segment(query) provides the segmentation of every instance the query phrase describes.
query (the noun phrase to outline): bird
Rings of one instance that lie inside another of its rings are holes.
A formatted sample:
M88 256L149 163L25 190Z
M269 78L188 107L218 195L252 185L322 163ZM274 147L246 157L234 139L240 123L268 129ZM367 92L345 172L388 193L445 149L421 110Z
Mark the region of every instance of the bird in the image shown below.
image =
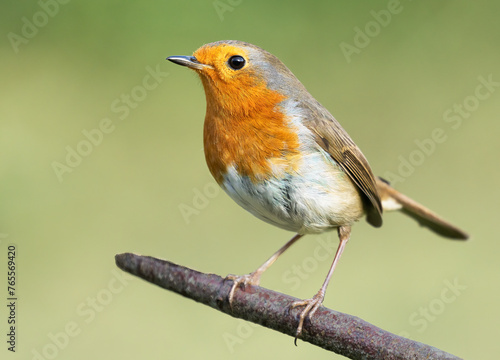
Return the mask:
M469 235L417 202L397 191L384 179L375 177L368 162L360 149L329 111L318 102L286 66L275 56L258 46L238 40L223 40L203 45L190 56L169 56L167 60L195 71L200 77L206 97L206 111L203 134L204 152L209 171L220 186L237 204L261 220L285 230L295 232L294 236L253 272L245 275L228 275L225 279L234 280L227 299L232 307L235 291L253 285L259 285L262 274L291 246L305 235L337 230L339 244L326 278L318 292L311 298L294 302L290 308L301 308L296 331L295 343L302 333L305 320L311 320L323 302L328 284L350 237L352 226L364 217L374 227L381 227L383 210L398 210L440 235L451 239L466 240Z

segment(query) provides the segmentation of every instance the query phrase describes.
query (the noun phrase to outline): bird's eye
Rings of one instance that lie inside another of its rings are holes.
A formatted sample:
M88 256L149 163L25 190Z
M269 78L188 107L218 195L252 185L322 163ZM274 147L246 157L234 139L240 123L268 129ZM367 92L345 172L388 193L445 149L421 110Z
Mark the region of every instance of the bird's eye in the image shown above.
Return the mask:
M228 63L229 67L233 69L234 70L238 70L244 67L246 60L241 56L237 55L229 58Z

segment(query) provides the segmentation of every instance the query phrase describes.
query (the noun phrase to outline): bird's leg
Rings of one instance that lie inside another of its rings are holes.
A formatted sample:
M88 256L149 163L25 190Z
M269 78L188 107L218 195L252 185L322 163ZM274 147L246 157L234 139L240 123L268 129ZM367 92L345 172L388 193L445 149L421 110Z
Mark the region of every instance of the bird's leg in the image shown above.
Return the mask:
M300 315L299 324L297 328L295 340L295 344L302 331L304 320L308 317L310 319L321 305L324 299L326 290L332 275L341 256L348 241L350 236L351 226L340 226L338 231L340 242L338 247L332 264L325 280L322 286L316 295L309 299L295 302L290 306L293 308L300 306L305 306Z
M278 258L282 254L292 245L304 235L297 234L277 251L264 263L256 270L249 274L240 276L234 275L230 275L226 276L226 280L227 279L233 280L233 284L229 294L229 303L231 307L234 296L235 291L239 286L243 286L243 289L247 285L259 285L261 276Z

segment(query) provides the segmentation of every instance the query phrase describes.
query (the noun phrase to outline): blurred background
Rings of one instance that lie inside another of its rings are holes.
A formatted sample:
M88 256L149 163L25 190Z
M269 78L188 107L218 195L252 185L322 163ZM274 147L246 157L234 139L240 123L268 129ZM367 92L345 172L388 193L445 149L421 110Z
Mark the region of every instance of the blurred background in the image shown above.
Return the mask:
M343 358L302 342L296 348L291 337L233 318L122 273L114 264L115 253L132 252L163 258L204 272L242 274L252 271L293 235L260 221L245 212L217 187L205 164L201 141L206 99L196 74L164 60L169 55L189 55L202 44L227 38L252 42L278 56L347 130L366 155L375 173L392 180L394 186L472 234L469 242L446 241L400 214L386 213L382 229L373 229L364 220L355 226L349 244L327 292L324 306L362 318L384 329L437 347L464 358L497 359L500 292L499 242L496 227L500 198L498 179L500 88L500 25L498 21L500 3L488 1L299 1L280 2L231 0L201 1L67 1L47 0L24 2L5 0L1 3L0 170L0 296L7 303L7 246L17 246L17 352L8 359L163 359L167 358L264 359ZM322 284L337 244L336 233L303 238L264 275L262 285L303 299L314 295ZM6 304L0 307L0 333L8 333ZM8 352L3 336L1 354Z

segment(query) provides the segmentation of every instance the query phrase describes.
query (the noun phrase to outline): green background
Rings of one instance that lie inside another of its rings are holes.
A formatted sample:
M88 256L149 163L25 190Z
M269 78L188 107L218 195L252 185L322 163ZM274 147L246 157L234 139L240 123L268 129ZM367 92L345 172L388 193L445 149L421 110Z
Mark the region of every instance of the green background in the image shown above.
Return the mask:
M205 359L343 358L302 342L295 348L292 338L230 317L134 278L125 276L114 266L115 253L133 252L167 259L199 270L223 275L249 273L293 235L251 217L216 187L206 167L202 147L202 129L205 107L203 89L194 73L164 60L169 55L188 55L204 43L225 39L250 41L278 56L324 106L334 114L367 156L376 175L405 174L394 186L468 231L473 237L468 243L442 239L399 214L386 214L382 229L374 229L363 221L355 226L349 244L327 292L325 306L357 316L394 333L402 334L468 359L497 359L500 292L499 243L497 232L499 202L498 179L500 88L497 84L479 101L475 96L480 76L500 83L500 3L491 1L401 1L383 27L374 25L374 14L388 9L388 1L321 2L317 1L72 1L43 9L39 3L4 0L0 6L0 199L0 305L6 302L6 256L9 243L17 246L18 343L16 355L6 350L7 315L5 304L0 307L1 358L32 359L38 352L46 359ZM325 259L321 241L337 242L333 234L302 239L264 275L262 285L303 299L312 296L322 283L332 257ZM65 165L68 147L75 149L86 138L82 131L95 129L106 118L114 129L59 178L53 168L54 161ZM347 58L340 47L355 44L356 27L372 35ZM163 72L153 90L141 91L148 67ZM442 129L446 141L432 143L425 156L416 144L430 138L436 129ZM464 102L472 110L447 123L445 114ZM126 110L111 107L126 93L140 99ZM403 161L414 161L413 171L401 168ZM40 25L30 31L22 18ZM13 36L25 38L13 47ZM302 278L290 275L300 269ZM181 209L193 211L183 217Z

